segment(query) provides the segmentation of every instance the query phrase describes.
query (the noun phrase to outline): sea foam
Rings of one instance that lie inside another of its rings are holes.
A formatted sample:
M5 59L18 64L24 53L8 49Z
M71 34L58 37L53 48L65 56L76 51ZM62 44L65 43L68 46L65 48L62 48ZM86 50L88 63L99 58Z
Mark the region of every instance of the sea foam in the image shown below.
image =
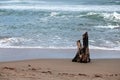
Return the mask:
M118 5L108 5L106 6L102 5L96 6L98 5L64 5L60 6L56 5L39 5L41 6L37 5L32 6L34 5L30 6L32 5L5 5L7 6L2 5L1 7L0 5L0 9L6 9L21 10L48 10L63 11L120 11L120 6Z
M110 25L104 26L100 25L102 26L95 26L93 27L100 28L104 28L108 29L106 28L113 29L117 29L118 27L118 30L120 26L119 25L113 26L115 25Z

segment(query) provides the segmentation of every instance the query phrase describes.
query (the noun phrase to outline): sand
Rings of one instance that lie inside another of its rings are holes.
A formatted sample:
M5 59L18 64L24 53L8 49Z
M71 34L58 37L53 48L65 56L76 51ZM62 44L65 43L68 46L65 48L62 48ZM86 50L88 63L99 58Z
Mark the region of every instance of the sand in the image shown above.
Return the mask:
M46 59L44 58L49 59L54 59L56 58L59 59L57 58L62 59L72 59L75 55L77 51L76 49L48 49L44 48L46 49L41 48L43 49L39 48L0 48L0 62L11 61L23 60L34 59ZM94 49L90 49L90 55L91 59L107 59L111 58L109 59L113 58L116 59L114 58L119 58L120 60L120 50L104 50Z
M20 61L4 62L0 62L0 80L120 80L120 59L92 59L92 62L90 63L84 64L86 63L81 63L71 62L71 59L38 59L34 60L26 60Z

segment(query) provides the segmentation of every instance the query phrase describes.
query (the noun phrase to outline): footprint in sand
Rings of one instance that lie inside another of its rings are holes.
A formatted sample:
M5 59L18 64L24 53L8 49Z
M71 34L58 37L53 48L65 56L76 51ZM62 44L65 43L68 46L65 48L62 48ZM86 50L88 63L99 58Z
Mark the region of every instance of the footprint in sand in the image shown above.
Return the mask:
M31 67L31 65L28 65L28 67Z
M89 75L79 73L78 75L81 76L87 76Z
M3 67L3 69L10 70L15 70L15 68L7 67Z
M72 74L66 73L58 73L58 75L63 76L67 76L71 77L78 76L76 74Z
M90 80L106 80L104 79L102 74L96 74L92 77L94 78Z
M50 71L43 71L40 73L51 74L53 73Z
M98 78L102 78L103 77L102 74L95 74L94 77Z
M70 75L67 73L58 73L58 75L64 76L65 75Z

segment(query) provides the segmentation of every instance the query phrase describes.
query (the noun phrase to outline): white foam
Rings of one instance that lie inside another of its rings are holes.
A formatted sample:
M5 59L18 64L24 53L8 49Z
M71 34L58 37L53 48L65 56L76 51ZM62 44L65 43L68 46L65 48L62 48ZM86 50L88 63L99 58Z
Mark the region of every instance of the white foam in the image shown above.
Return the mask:
M11 45L11 48L14 44L18 44L22 42L28 41L28 39L20 38L2 38L4 39L0 39L0 47L10 47Z
M75 47L59 47L51 46L47 47L39 46L0 46L0 48L33 48L46 49L78 49Z
M0 1L0 3L5 4L9 4L13 3L11 4L16 3L22 3L20 2L25 3L33 3L31 4L35 3L39 4L40 3L47 3L45 1L41 1L33 0L35 1L29 0L11 0L7 1Z
M90 12L86 14L89 16L92 15L97 15L99 13L91 12Z
M90 45L90 49L94 49L105 50L115 50L120 51L120 47L109 48L105 47L99 47Z
M6 3L13 3L20 2L20 0L11 0L9 1L0 1L0 3L3 3L1 4Z
M7 6L2 5L1 4L0 9L6 9L21 10L31 10L29 9L36 10L55 10L59 11L57 10L66 11L120 11L120 5L106 5L108 6L101 5L97 6L99 5L60 5L62 6L58 5L31 5L33 6L29 5L20 5L22 6L18 5L8 5L10 6L6 5Z
M57 47L59 46L53 46L55 45L51 46L50 45L48 46L41 46L37 45L35 46L23 45L25 44L20 45L19 46L19 42L21 44L21 42L25 42L23 43L30 41L29 39L19 38L14 38L16 37L12 38L6 38L0 39L0 48L34 48L47 49L77 49L77 47L75 46L70 45L72 46L67 46L61 47L63 46ZM120 50L120 46L116 47L112 47L113 46L115 45L113 43L111 46L111 48L107 47L102 47L94 46L90 45L90 49L94 49L107 50ZM110 44L109 43L111 44L111 43L107 41L106 44ZM18 45L16 45L17 43ZM58 36L58 38L59 38L59 37ZM90 42L91 42L91 41L90 40ZM92 40L92 42L93 42L93 41ZM119 43L119 42L118 41L118 43ZM14 44L15 44L15 45L14 46ZM104 46L104 45L103 44L103 46Z
M77 47L59 47L51 46L47 47L39 46L0 46L0 48L32 48L45 49L77 49ZM99 47L90 45L90 49L94 49L103 50L113 50L120 51L120 47L109 48L105 47Z
M58 15L60 13L56 12L51 12L50 16L53 17Z
M102 16L106 19L117 21L119 20L120 22L120 14L116 12L112 12L114 13L103 13Z
M82 16L84 16L88 15L87 16L97 15L98 17L102 17L106 20L114 21L119 22L120 20L120 14L116 12L110 13L106 13L102 12L104 13L96 12L90 12L85 15ZM120 26L118 24L114 25L109 24L105 26L100 25L96 26L93 27L102 28L106 28L115 29L120 28Z
M120 26L119 25L113 26L115 25L109 25L107 26L95 26L93 27L102 28L107 28L112 29L119 28Z
M119 20L120 22L120 14L116 12L108 13L106 13L102 12L104 13L94 12L90 12L86 14L89 16L93 15L97 15L104 18L105 19L114 21L112 20L117 21ZM111 9L111 11L112 11L112 10Z

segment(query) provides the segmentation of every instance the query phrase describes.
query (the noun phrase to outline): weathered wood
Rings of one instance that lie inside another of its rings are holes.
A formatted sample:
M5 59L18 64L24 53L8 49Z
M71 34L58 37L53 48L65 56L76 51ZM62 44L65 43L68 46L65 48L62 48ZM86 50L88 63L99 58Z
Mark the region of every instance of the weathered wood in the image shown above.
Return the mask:
M82 61L80 61L85 63L90 62L89 47L88 44L88 33L86 31L83 35L83 46L82 57Z
M86 31L83 35L83 47L88 47L88 33Z
M80 60L81 55L80 57L81 52L81 48L82 48L80 40L78 40L77 43L77 50L78 50L75 56L72 60L72 62L79 62Z
M89 45L88 40L88 33L86 31L83 35L83 48L80 42L80 40L77 41L77 45L78 49L76 56L74 57L72 61L74 62L78 62L85 63L90 62L90 58L89 49L88 43Z

